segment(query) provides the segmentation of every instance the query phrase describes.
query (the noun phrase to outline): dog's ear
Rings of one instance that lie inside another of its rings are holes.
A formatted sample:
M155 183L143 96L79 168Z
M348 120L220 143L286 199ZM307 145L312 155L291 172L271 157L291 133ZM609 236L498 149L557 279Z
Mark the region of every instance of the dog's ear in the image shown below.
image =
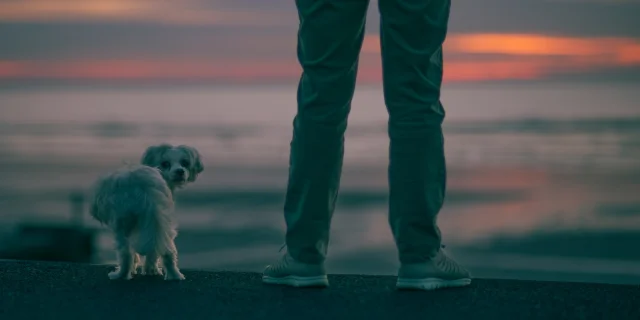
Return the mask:
M194 182L199 174L203 172L204 168L201 156L198 151L194 148L186 145L181 145L177 147L177 148L183 151L188 155L190 159L189 173L188 182Z
M148 147L142 156L141 160L141 164L152 167L158 167L160 163L161 156L168 150L173 147L169 144L162 144Z

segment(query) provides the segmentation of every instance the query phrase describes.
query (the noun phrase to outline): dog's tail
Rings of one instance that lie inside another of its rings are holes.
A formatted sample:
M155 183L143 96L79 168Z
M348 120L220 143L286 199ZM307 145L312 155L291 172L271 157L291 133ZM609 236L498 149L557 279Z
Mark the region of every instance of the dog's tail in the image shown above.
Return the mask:
M154 193L144 199L144 209L140 214L138 224L139 231L136 248L136 251L142 255L154 254L158 257L175 249L173 241L177 234L175 230L171 216L174 205L172 197L159 190L154 190Z

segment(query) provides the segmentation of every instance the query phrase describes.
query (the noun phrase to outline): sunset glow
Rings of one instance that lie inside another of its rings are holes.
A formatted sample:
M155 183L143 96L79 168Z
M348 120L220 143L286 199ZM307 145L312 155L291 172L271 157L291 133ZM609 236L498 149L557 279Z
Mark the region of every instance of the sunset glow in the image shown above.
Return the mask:
M587 38L567 37L527 34L451 34L445 42L445 53L490 54L525 56L552 56L573 58L580 57L606 57L617 63L637 62L640 58L640 40L631 38L605 38L597 37ZM376 53L380 52L378 35L371 35L366 38L363 47L363 52Z
M183 25L244 25L253 26L281 24L286 21L281 14L267 12L205 9L191 5L193 1L185 0L178 1L132 0L9 0L0 2L0 21L139 21Z
M153 11L153 1L138 0L140 1L116 0L86 0L82 1L72 0L37 0L17 1L12 0L0 2L0 19L7 21L18 20L37 20L81 18L102 18L106 17L117 18L126 17L134 15L138 15L145 12L149 13ZM162 7L160 2L155 5Z
M27 79L59 79L72 80L76 79L99 80L174 80L178 81L193 80L233 80L240 81L288 78L298 76L299 72L297 64L285 63L233 61L226 61L222 63L202 62L188 62L129 60L101 60L99 61L79 61L57 62L26 61L0 62L0 78Z
M296 81L300 74L300 68L295 58L295 30L298 22L294 7L248 6L231 1L188 0L172 1L140 0L0 0L0 23L45 23L52 26L75 22L80 29L87 22L94 28L83 31L67 27L51 33L44 27L22 37L13 34L22 32L21 25L4 32L12 44L0 49L0 80L27 79L104 80L115 81L122 80L199 81L227 80L268 82L272 80ZM640 38L631 36L562 36L563 32L515 32L511 30L483 32L473 28L473 32L450 31L445 46L445 81L454 82L505 80L538 80L569 73L580 74L629 68L640 68ZM368 32L363 43L358 80L378 84L382 79L379 36ZM145 31L140 31L128 22L145 22Z
M568 38L539 35L493 34L452 34L446 44L445 81L455 82L518 79L537 79L551 74L584 71L596 68L640 65L640 42L633 39L614 38ZM40 61L0 61L0 78L9 79L27 78L32 79L84 79L107 80L205 80L228 79L243 81L278 79L297 79L300 69L295 60L259 61L233 60L197 61L132 59L125 60ZM363 82L380 82L381 70L379 63L379 45L377 36L368 36L363 46L363 60L370 60L360 68L359 77Z

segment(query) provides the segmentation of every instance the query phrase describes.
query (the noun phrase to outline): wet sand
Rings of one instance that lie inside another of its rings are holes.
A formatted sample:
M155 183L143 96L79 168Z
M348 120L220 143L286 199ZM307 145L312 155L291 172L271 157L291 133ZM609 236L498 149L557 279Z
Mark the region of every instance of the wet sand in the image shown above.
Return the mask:
M109 267L78 264L0 261L0 282L4 290L0 290L0 311L6 319L50 319L53 313L57 318L118 319L138 319L142 318L169 319L183 318L196 319L382 319L422 317L440 319L610 319L628 320L640 317L638 286L556 282L474 279L470 287L428 292L396 291L394 285L395 277L351 275L329 275L330 287L326 289L297 289L263 285L258 273L210 272L185 270L186 281L169 283L157 278L136 278L127 282L112 282L106 277Z

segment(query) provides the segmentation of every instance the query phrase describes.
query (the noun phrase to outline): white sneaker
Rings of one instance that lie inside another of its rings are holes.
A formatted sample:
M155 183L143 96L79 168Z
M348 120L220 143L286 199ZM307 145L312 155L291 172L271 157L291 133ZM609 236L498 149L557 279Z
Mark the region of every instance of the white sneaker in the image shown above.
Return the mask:
M287 253L277 262L266 267L263 273L262 281L267 284L284 285L295 287L327 287L329 284L325 269L323 264L307 264L296 261Z
M411 264L403 264L399 269L396 288L400 289L433 290L443 288L468 286L471 282L471 277L470 273L451 258L447 256L445 252L441 249L433 259L427 262Z

